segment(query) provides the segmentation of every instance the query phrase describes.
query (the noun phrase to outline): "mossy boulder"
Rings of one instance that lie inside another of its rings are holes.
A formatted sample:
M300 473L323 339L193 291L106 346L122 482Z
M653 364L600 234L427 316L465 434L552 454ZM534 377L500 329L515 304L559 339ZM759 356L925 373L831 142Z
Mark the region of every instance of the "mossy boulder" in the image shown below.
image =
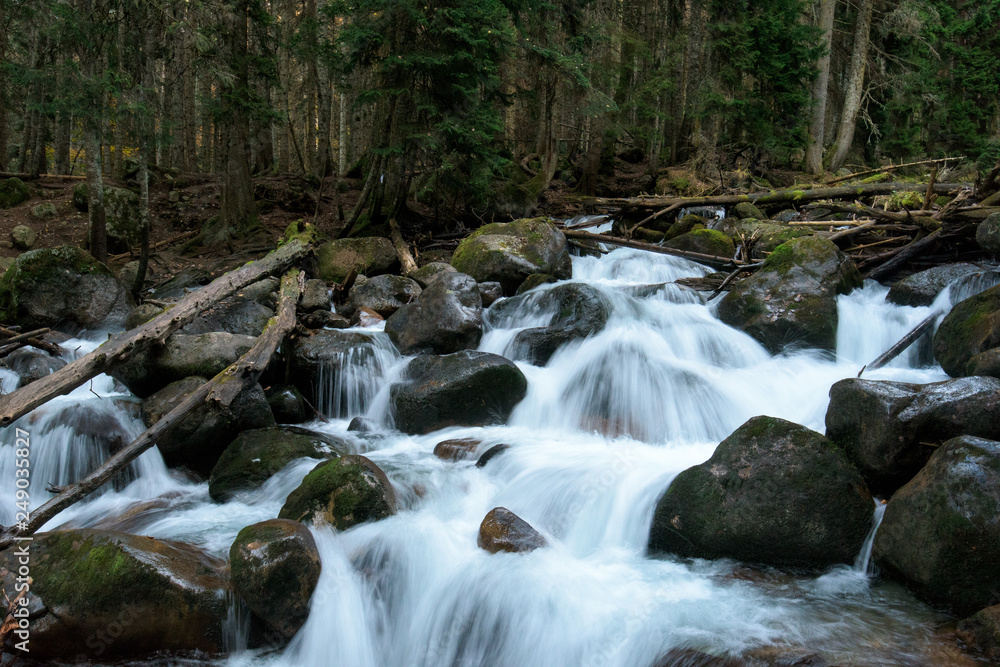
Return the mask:
M559 281L553 276L548 274L532 274L525 279L516 291L517 296L523 294L543 285L555 283Z
M781 245L794 239L815 236L812 231L803 227L795 227L768 221L748 219L739 221L727 228L726 233L738 244L745 242L750 248L752 257L756 259L764 259Z
M967 365L970 376L987 376L996 378L1000 378L1000 348L993 348L971 358Z
M317 409L329 411L330 414L344 414L352 407L347 404L347 396L331 396L330 388L344 381L348 374L354 374L347 382L356 382L364 377L382 377L388 363L395 361L398 355L389 337L383 332L366 333L355 331L333 330L319 330L310 336L297 339L291 356L291 378L294 384ZM333 404L335 398L338 402Z
M526 360L535 365L545 366L559 348L571 341L596 334L603 330L612 312L612 304L600 290L583 283L566 283L557 286L504 300L489 311L489 321L495 327L502 328L515 327L523 320L547 319L547 326L529 328L519 332L514 339L513 358Z
M1000 599L1000 483L1000 442L967 436L962 436L948 441L936 451L924 468L906 485L897 491L890 500L874 543L874 559L885 573L899 578L930 602L948 607L959 614L970 614Z
M31 214L33 218L43 221L49 221L55 219L58 215L58 211L54 203L50 202L44 202L31 207Z
M237 492L256 489L294 460L305 457L325 459L350 452L350 444L335 437L291 426L275 426L266 428L248 430L241 433L225 449L211 472L209 494L214 501L224 501Z
M275 422L261 386L256 383L242 390L227 409L212 401L201 402L186 415L175 428L157 440L156 444L166 464L172 467L183 467L205 478L210 475L229 443L243 431L273 426ZM190 377L170 384L142 402L142 416L147 427L152 426L207 381L202 377Z
M777 353L790 346L803 346L835 350L838 321L837 296L862 285L862 279L852 261L831 242L818 236L793 240L781 245L771 254L757 273L734 286L718 305L719 318L730 325L742 330L757 340L772 353Z
M11 238L14 249L22 251L30 250L35 244L37 240L37 234L31 227L24 225L16 225L11 232Z
M320 245L317 251L317 276L328 283L343 283L353 270L370 277L390 272L398 266L398 261L394 246L389 239L380 237L365 237L334 240Z
M514 553L525 553L547 546L547 540L528 523L506 508L498 507L490 511L481 523L477 543L480 548L492 554L503 552Z
M727 235L720 231L708 229L701 229L687 233L667 241L664 245L676 249L729 258L735 256L735 244Z
M0 279L0 321L32 329L46 327L67 329L74 332L80 328L95 328L100 326L121 324L134 305L128 291L107 267L82 250L72 246L62 246L57 248L32 250L21 254Z
M934 338L934 349L935 357L945 371L954 378L967 375L969 362L978 354L1000 346L1000 286L996 286L957 304L943 320Z
M408 366L403 381L393 385L390 391L391 403L397 429L406 433L417 434L426 433L450 426L480 426L505 422L515 407L527 393L527 379L514 363L500 356L484 352L467 350L444 356L423 356L412 360Z
M350 455L320 463L305 477L301 485L289 495L279 514L280 518L331 525L339 530L344 530L361 523L380 520L396 513L397 507L395 493L389 480L377 465L364 456Z
M14 177L0 181L0 209L10 208L18 205L26 201L30 198L30 191L26 184L18 178Z
M975 265L966 263L957 263L938 266L919 272L898 281L892 285L886 299L892 303L908 306L926 306L931 305L938 295L952 284L969 276L982 272L981 268Z
M453 273L458 271L454 267L449 264L442 262L431 262L419 268L415 271L409 273L406 277L418 283L420 287L426 289L432 282L445 273Z
M777 566L825 567L833 564L853 562L871 527L873 508L871 496L863 480L841 449L823 436L797 424L770 417L754 417L725 439L707 462L689 469L677 476L656 506L648 548L654 554L670 553L685 557L726 558Z
M350 290L349 297L352 306L356 309L367 308L376 312L383 318L387 318L404 306L413 302L420 296L422 289L418 283L408 278L394 275L381 275L373 278L360 285L356 285Z
M981 248L989 252L1000 252L1000 213L992 213L979 223L976 234L976 239Z
M830 391L830 402L826 417L826 436L843 448L861 472L873 493L890 494L911 479L926 463L934 451L942 442L960 435L971 435L1000 440L1000 378L970 377L925 385L849 378L834 384Z
M130 330L149 322L157 316L165 311L164 307L152 304L147 302L142 304L131 310L125 321L125 329Z
M66 530L35 535L30 547L32 585L27 599L32 618L30 630L30 655L34 660L59 661L138 659L161 653L191 651L218 654L224 650L223 626L227 613L225 594L229 587L223 560L210 557L190 545L104 530ZM0 553L0 573L4 588L12 597L20 559L20 544Z
M163 345L139 352L112 370L110 374L138 397L145 398L160 390L170 383L192 376L211 378L229 366L253 346L255 340L252 336L213 332L195 335L176 333L168 337Z
M403 354L411 354L424 351L439 354L447 354L476 347L479 343L483 332L482 303L477 282L470 276L458 272L442 274L412 303L401 308L386 321L385 332Z
M654 223L653 229L664 232L663 240L671 240L691 232L705 229L707 225L708 220L698 215L690 214L672 223L665 222L656 227Z
M753 204L749 202L740 202L733 207L733 216L742 219L766 220L766 216L762 211Z
M308 618L311 597L317 585L322 567L318 550L311 533L302 523L286 519L274 519L248 526L241 530L230 549L230 563L233 588L254 614L288 640L295 635Z
M456 270L469 275L478 281L498 281L506 295L513 295L526 278L533 274L548 274L560 279L571 278L572 268L565 236L546 218L518 220L510 223L494 223L483 226L464 240L455 251L451 263Z

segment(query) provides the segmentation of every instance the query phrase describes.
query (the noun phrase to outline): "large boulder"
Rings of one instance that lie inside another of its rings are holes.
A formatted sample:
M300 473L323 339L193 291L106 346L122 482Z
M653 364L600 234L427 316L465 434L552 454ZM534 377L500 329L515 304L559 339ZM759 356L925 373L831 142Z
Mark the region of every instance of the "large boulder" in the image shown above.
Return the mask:
M0 321L10 324L15 323L30 329L46 327L91 328L122 323L133 306L130 294L107 267L82 250L72 246L63 246L53 249L38 249L21 254L0 279Z
M305 457L325 459L347 453L350 449L350 444L336 437L290 426L277 426L267 428L248 430L241 433L225 449L211 472L209 494L214 501L224 501L237 492L256 489L294 460Z
M373 276L387 273L399 265L394 246L388 239L380 237L364 237L333 240L321 245L317 250L317 269L319 278L327 282L343 283L353 270L368 276Z
M590 336L604 329L612 310L612 304L602 292L591 286L581 283L565 283L546 290L541 290L507 299L495 305L488 313L489 322L496 327L513 327L525 319L549 316L547 326L529 328L519 332L514 339L514 358L525 359L536 365L545 365L559 348L569 341Z
M756 259L764 259L781 245L794 239L815 236L812 231L804 227L782 224L772 221L764 221L757 219L742 219L725 230L735 243L747 243L750 247L752 257Z
M273 426L275 422L261 386L255 383L239 393L227 410L215 402L203 401L185 415L177 426L168 433L158 438L156 443L166 464L173 467L184 467L204 477L208 477L229 444L242 431ZM201 377L189 377L171 384L143 401L142 416L147 426L152 426L207 381Z
M111 238L118 240L122 247L126 248L136 246L141 242L141 221L139 196L130 190L116 187L104 187L104 202L106 217L107 234Z
M436 279L444 273L453 273L458 271L449 264L441 262L431 262L426 264L414 271L408 273L406 277L411 279L418 283L421 288L426 288Z
M895 493L889 503L874 542L874 559L884 571L901 579L929 601L946 606L963 615L970 614L1000 599L1000 484L1000 442L965 436L946 441L911 481Z
M38 661L109 661L121 659L137 659L164 652L199 651L214 655L224 650L223 625L227 614L225 561L211 557L186 544L103 530L70 530L38 534L30 544L30 573L32 580L26 606L32 617L30 625L30 657ZM30 543L21 543L0 553L0 575L5 589L13 599L17 574Z
M111 375L138 397L145 398L160 390L170 383L192 376L213 377L233 363L252 347L255 341L254 337L220 332L214 332L196 335L174 334L167 338L164 345L139 352L112 370Z
M397 428L406 433L417 434L426 433L450 426L480 426L505 422L515 407L527 393L527 379L514 363L497 355L476 351L463 351L451 355L418 357L409 363L403 381L392 386L390 392L392 408Z
M238 296L234 296L221 301L201 313L193 320L181 329L182 334L194 335L217 332L256 337L262 333L268 322L276 314L272 310L253 300Z
M385 332L403 354L411 354L427 350L437 354L446 354L476 347L482 336L482 302L477 282L470 276L458 272L442 274L424 290L416 301L400 309L386 321Z
M492 554L503 552L514 553L523 553L547 546L547 540L528 523L506 508L498 507L490 511L482 521L477 541L479 547Z
M319 410L330 409L333 413L342 414L350 408L346 395L339 396L340 403L336 405L322 405L329 400L333 400L329 390L348 374L355 374L354 380L359 380L359 376L380 377L386 369L386 364L398 356L388 336L381 332L364 333L356 331L330 330L320 330L309 336L298 339L292 352L291 367L291 379L306 398Z
M853 262L830 241L819 237L808 237L793 240L781 245L770 255L757 273L734 286L719 304L718 313L722 321L746 332L774 354L791 345L800 345L829 350L835 350L838 321L837 296L861 286L862 280Z
M753 417L720 444L709 461L679 473L656 506L648 547L652 553L673 553L684 557L727 558L770 565L824 567L832 564L853 562L870 530L873 512L872 499L863 480L841 449L823 436L800 425L770 417Z
M321 562L318 550L311 533L302 523L286 519L273 519L249 526L240 531L230 550L232 586L252 612L283 636L291 639L308 619L311 597L317 585L321 571Z
M982 292L957 304L943 320L934 338L934 347L935 357L945 371L953 377L960 377L967 374L969 361L975 356L990 349L1000 347L1000 285Z
M391 275L382 275L373 278L362 284L352 287L349 293L350 304L356 309L367 308L377 313L384 318L387 318L404 306L415 301L421 295L421 286L413 280L404 277Z
M977 242L983 250L996 253L1000 251L1000 213L992 213L983 220L977 227L976 238Z
M19 178L13 177L0 181L0 209L10 208L19 205L30 198L30 191L26 184Z
M720 231L708 229L702 229L683 234L666 242L664 246L681 250L728 258L732 258L735 254L735 245L732 239Z
M351 455L320 463L306 476L300 486L289 495L279 514L280 518L331 525L339 530L344 530L361 523L383 519L395 513L397 508L395 493L389 480L376 464L363 456Z
M844 448L874 493L889 494L910 480L924 465L941 442L960 435L972 435L1000 440L1000 378L970 377L925 385L848 378L834 384L830 391L830 403L826 417L826 436Z
M559 279L571 278L572 268L565 236L555 228L547 218L517 220L510 223L496 223L485 225L465 239L456 250L450 264L460 272L467 274L479 281L500 281L505 295L513 295L528 276L534 274L549 274Z
M981 272L981 268L975 265L966 263L957 263L938 266L919 272L898 281L892 285L886 299L895 304L907 306L926 306L931 305L938 295L951 284L970 275Z

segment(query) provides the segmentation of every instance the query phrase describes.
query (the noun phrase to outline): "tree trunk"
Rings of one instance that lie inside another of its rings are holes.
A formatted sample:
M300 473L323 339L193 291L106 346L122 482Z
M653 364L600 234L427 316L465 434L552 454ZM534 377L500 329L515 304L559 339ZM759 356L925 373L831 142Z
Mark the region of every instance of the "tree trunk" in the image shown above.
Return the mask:
M220 221L222 234L243 236L257 225L257 216L251 175L250 154L250 122L248 110L243 99L237 100L232 98L245 96L249 87L249 72L247 47L249 11L249 0L234 0L233 5L234 15L229 40L229 55L236 80L223 96L227 126L226 168L223 173L222 184ZM222 239L208 239L212 243Z
M812 117L809 130L810 142L806 152L806 171L812 174L820 174L823 170L823 158L827 101L830 73L831 52L836 0L820 0L819 19L818 26L822 32L821 40L826 51L817 64L818 74L812 88Z
M873 9L873 0L860 0L847 88L836 144L836 149L829 168L835 172L844 164L854 139L857 117L860 109L867 62L870 32Z
M86 129L86 171L88 190L88 208L90 252L99 262L107 262L106 219L103 192L103 177L101 167L101 143L99 131L93 124Z

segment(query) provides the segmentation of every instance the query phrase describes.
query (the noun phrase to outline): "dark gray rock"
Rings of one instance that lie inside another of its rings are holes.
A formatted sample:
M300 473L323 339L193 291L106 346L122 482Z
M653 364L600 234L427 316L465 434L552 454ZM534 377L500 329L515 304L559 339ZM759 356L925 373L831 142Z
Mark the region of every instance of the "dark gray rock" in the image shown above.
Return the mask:
M934 347L935 357L945 371L953 377L960 377L968 374L970 361L977 355L994 348L1000 347L1000 286L996 286L958 303L944 319L934 337Z
M403 355L426 351L443 354L476 347L482 336L482 308L478 285L474 279L467 275L459 273L445 273L429 285L415 302L400 309L386 321L385 332Z
M30 347L24 347L10 353L0 361L0 365L16 373L20 379L20 386L25 386L54 372L67 365L66 361L58 357L54 357L43 351Z
M502 287L499 282L493 281L479 282L479 289L482 301L483 308L487 308L503 297L503 292Z
M351 368L355 373L379 376L385 371L384 360L388 357L395 359L393 345L383 332L364 333L355 331L321 330L311 336L298 339L292 352L291 377L295 385L314 406L321 410L326 409L320 403L317 389L323 384L328 387L333 385L338 377ZM327 406L344 412L348 407L345 403L338 406Z
M318 278L306 281L304 290L298 306L299 313L311 313L315 311L327 311L331 310L331 302L326 283Z
M728 558L777 566L825 567L832 564L853 562L871 526L874 505L862 478L842 450L823 436L797 424L770 417L754 417L725 439L707 462L686 470L678 475L657 504L648 545L651 553L670 553L686 557Z
M884 572L901 579L922 596L933 603L947 606L960 615L970 614L1000 599L1000 484L1000 443L969 436L963 436L946 442L911 481L894 494L888 505L874 544L874 558Z
M989 252L1000 252L1000 213L992 213L980 223L977 228L976 239L981 248Z
M212 277L206 270L190 267L179 271L166 281L150 290L150 296L155 299L162 300L181 299L190 292L199 289L212 281Z
M265 392L268 402L277 423L282 424L297 424L309 421L311 410L307 409L304 398L296 387L292 385L280 385L269 387Z
M356 285L350 290L349 297L352 307L356 309L368 308L386 319L402 307L415 301L421 295L421 288L415 281L403 277L391 275L382 275L370 279L362 285Z
M256 337L260 335L271 318L275 315L274 311L250 299L234 296L223 300L200 314L181 329L182 334L192 335L217 332Z
M983 271L973 264L959 263L934 267L914 274L893 284L886 298L889 302L907 306L926 306L932 303L941 291L953 283L969 275Z
M425 289L435 280L443 274L456 272L456 269L449 264L442 262L431 262L408 274L406 277L411 279L418 283L420 287Z

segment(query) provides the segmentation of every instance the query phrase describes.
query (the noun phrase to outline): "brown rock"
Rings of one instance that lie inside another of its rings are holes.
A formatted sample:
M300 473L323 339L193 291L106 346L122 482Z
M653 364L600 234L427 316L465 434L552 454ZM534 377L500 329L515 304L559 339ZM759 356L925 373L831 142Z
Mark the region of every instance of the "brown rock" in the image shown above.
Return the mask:
M471 438L442 441L437 444L433 451L434 455L443 460L450 461L458 461L471 459L475 457L475 452L481 441Z
M352 326L369 327L375 325L384 320L384 318L372 309L366 307L362 307L355 312L351 319Z
M500 552L521 553L529 552L548 545L546 539L526 522L508 509L500 507L492 510L485 517L481 525L477 543L479 547L491 553L495 554Z

